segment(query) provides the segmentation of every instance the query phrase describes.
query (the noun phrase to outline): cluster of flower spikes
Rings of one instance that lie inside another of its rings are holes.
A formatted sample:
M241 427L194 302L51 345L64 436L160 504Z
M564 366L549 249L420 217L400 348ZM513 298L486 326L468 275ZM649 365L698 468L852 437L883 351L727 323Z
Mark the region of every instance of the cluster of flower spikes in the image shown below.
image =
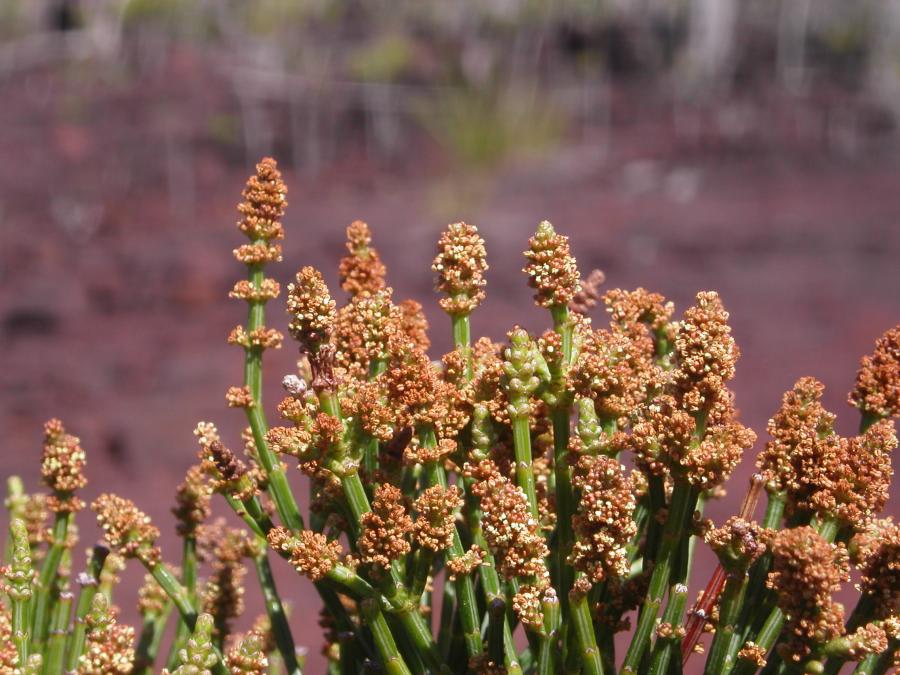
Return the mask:
M752 446L756 438L755 433L736 421L732 394L726 385L733 375L738 352L727 323L728 316L716 292L702 292L697 295L697 304L687 309L674 332L673 369L657 381L664 384L650 400L639 408L629 441L635 450L638 464L649 474L664 476L669 472L686 480L698 489L711 490L725 482L739 462L744 451ZM660 332L666 331L664 324Z
M815 514L821 518L831 518L860 531L882 510L887 499L891 477L890 452L898 445L893 425L888 419L875 422L863 434L848 439L834 433L833 427L835 416L820 405L825 386L813 378L802 378L784 395L781 408L767 425L771 438L758 458L757 465L768 481L769 492L784 493L787 497L788 516L796 513Z

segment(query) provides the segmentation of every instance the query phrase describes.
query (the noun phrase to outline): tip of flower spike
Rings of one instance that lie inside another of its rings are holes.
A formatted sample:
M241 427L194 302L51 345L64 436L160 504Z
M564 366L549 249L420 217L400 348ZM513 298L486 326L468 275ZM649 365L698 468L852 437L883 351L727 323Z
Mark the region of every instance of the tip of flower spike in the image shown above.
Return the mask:
M242 194L244 199L237 208L242 217L237 226L252 241L268 241L283 238L283 228L280 219L284 214L287 203L286 198L287 188L273 158L265 157L256 166L256 173L248 179Z
M477 227L463 222L449 224L438 241L437 254L431 266L436 275L436 289L447 296L440 300L441 309L453 316L466 316L481 304L485 296L484 288L486 284L484 273L488 268L484 241L478 233Z
M289 329L291 334L308 354L316 354L321 346L329 342L336 321L336 307L320 272L314 268L308 266L301 269L296 275L295 280L288 288L287 310L291 318Z
M385 267L377 250L370 246L372 237L369 227L364 221L356 220L347 229L347 238L346 247L349 253L342 258L339 264L339 276L341 288L353 296L365 296L385 288Z
M136 558L148 566L153 567L159 562L160 552L155 543L160 534L147 515L138 509L131 501L112 494L101 494L90 507L96 513L98 523L103 531L107 541L123 558Z
M873 354L863 357L857 376L855 388L850 393L848 399L850 404L856 407L869 416L882 418L900 416L900 323L884 333L877 341Z
M528 275L528 283L536 292L534 297L537 304L545 308L566 307L580 290L580 277L575 259L570 252L568 237L556 233L552 225L547 221L542 221L538 226L535 234L529 241L529 247L524 254L528 261L523 271Z
M83 502L72 493L84 486L88 483L83 471L86 463L86 454L77 437L67 433L61 421L57 419L52 419L45 424L41 471L42 481L53 493L48 500L48 507L54 512L71 512L79 510L83 507Z

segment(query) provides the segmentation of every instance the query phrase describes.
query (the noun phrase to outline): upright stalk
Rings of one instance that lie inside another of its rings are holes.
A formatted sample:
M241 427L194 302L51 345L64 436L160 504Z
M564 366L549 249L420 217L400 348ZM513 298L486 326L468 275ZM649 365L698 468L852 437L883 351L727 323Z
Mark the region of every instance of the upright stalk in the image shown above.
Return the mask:
M672 501L663 531L658 558L652 574L647 594L639 613L638 622L622 666L622 675L636 675L641 662L649 646L662 598L668 586L676 552L684 532L684 526L689 514L693 513L698 497L697 491L684 481L676 481L672 497Z
M86 618L91 609L94 596L98 591L100 576L109 553L108 549L102 546L95 546L92 550L86 571L75 578L80 587L76 603L74 624L66 646L66 671L71 672L75 670L84 649L87 629Z
M37 584L37 592L33 600L31 634L32 632L32 642L39 650L45 639L47 634L53 587L60 563L67 548L68 529L72 518L72 513L63 511L56 514L52 534L51 544L42 565Z

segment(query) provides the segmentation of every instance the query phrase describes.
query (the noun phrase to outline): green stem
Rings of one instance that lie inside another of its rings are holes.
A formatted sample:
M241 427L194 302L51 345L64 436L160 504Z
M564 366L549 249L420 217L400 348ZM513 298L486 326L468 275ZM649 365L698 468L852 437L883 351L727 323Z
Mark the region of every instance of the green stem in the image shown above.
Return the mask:
M729 672L733 664L734 657L730 653L729 647L736 632L736 623L742 607L749 582L746 574L728 575L719 603L719 621L708 656L704 673L708 675L718 675Z
M653 570L647 594L639 613L638 622L622 666L622 675L635 675L644 656L648 649L662 598L668 585L675 556L684 531L684 526L689 515L693 513L698 497L697 491L684 481L676 481L672 497L672 502L664 527L657 561Z
M514 440L515 460L516 464L515 469L518 486L522 489L528 500L532 515L539 523L539 518L532 461L532 454L530 430L528 417L513 417L512 425Z
M194 605L191 601L187 590L176 578L163 562L152 566L147 565L147 569L171 600L192 633L196 624L198 614ZM212 667L215 675L228 675L220 650L213 648L218 658L216 665Z
M262 591L266 610L274 640L283 661L286 670L289 675L301 675L301 670L296 657L296 650L294 641L283 605L278 594L275 582L265 549L261 553L253 558L259 584Z
M182 565L182 582L188 593L188 597L193 605L196 601L197 568L198 564L196 552L196 540L194 536L185 536L183 542ZM183 619L179 618L176 629L176 633L172 643L166 663L168 669L173 670L177 667L179 660L179 653L185 646L191 635L191 630Z
M412 675L410 671L399 652L390 629L376 600L366 600L361 605L362 612L370 628L385 671L390 675Z
M294 531L302 530L304 526L303 520L280 461L268 446L265 436L268 429L262 406L262 362L263 350L259 347L245 348L244 385L249 388L253 404L245 409L261 465L268 478L268 489L281 519L284 525ZM264 325L265 302L250 300L248 304L247 332L251 333ZM254 289L259 290L264 279L263 265L250 265L249 270L249 280Z
M65 649L73 600L73 595L67 591L63 591L59 595L54 606L50 622L49 634L43 660L43 672L49 675L54 675L61 672L65 658Z
M650 474L648 478L648 488L649 514L646 544L644 548L643 565L644 572L649 570L651 565L655 560L658 550L662 527L658 517L666 504L665 489L662 477Z
M86 572L76 577L76 582L81 586L76 603L74 626L68 640L66 651L67 655L66 666L66 671L70 672L75 670L83 651L87 632L86 618L91 609L94 596L98 591L100 576L107 557L109 553L108 549L102 546L94 546Z
M544 617L543 628L543 633L540 637L540 645L538 657L537 675L550 675L557 672L556 665L559 659L558 648L558 638L560 623L560 603L555 596L549 599L545 595L541 604Z
M569 596L575 577L573 568L567 561L572 549L574 538L572 524L572 517L574 510L574 500L569 467L567 459L570 429L570 410L568 405L554 408L551 414L553 433L554 455L554 469L557 517L555 563L563 615L569 616Z
M475 594L471 576L467 574L457 576L454 582L457 594L459 615L463 630L467 653L471 657L476 656L483 653L483 647ZM443 487L447 487L447 479L443 468L436 463L429 463L424 469L429 486L439 485ZM449 555L451 559L456 559L466 554L458 527L454 527ZM433 428L420 432L420 437L423 447L434 447L435 441Z
M653 650L650 671L651 675L665 675L669 670L669 665L674 654L680 654L682 622L688 599L688 584L692 562L694 546L694 538L689 532L694 513L692 509L687 515L683 527L684 535L679 542L676 563L671 577L667 604L662 617L662 622L671 626L671 635L658 638ZM698 507L702 510L705 499L701 496L698 500Z
M776 607L770 613L754 641L763 651L764 653L768 653L778 639L784 624L784 616L780 609ZM754 661L747 659L738 658L735 666L730 675L750 675L756 671L758 667Z
M132 675L151 675L172 607L171 603L167 603L166 607L161 614L149 614L145 617L138 643Z
M597 644L591 615L586 594L580 594L570 603L570 614L581 657L581 672L587 675L603 675L604 670L599 648Z
M27 601L21 599L11 598L12 612L11 628L13 638L18 656L18 661L19 667L24 673L30 654L29 650L30 640L27 624Z
M69 524L72 518L71 512L56 513L52 534L52 543L43 562L37 582L37 592L33 601L31 634L32 632L32 643L39 651L46 637L47 633L51 603L53 586L58 573L58 568L66 549Z

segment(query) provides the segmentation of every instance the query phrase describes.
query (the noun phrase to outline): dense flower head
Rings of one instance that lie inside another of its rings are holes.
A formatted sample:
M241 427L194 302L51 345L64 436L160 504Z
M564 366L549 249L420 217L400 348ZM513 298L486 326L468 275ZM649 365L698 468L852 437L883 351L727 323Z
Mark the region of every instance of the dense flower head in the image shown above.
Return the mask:
M833 517L859 530L880 512L886 501L891 476L890 453L898 444L891 420L882 420L871 427L863 435L848 439L832 434L823 437L805 440L793 449L791 458L795 471L795 479L787 485L789 514L797 511Z
M373 360L387 358L388 342L391 336L401 332L401 311L391 300L392 290L388 288L355 297L337 312L334 335L336 348L335 363L360 379L364 379Z
M329 342L335 327L336 315L335 302L331 297L320 271L308 266L303 268L296 274L295 281L289 285L287 302L288 312L291 317L288 330L307 354L315 355L323 345Z
M614 325L626 330L630 330L639 323L645 325L655 333L666 338L670 341L674 340L675 334L671 319L674 312L674 305L660 294L651 292L640 287L631 292L621 289L612 289L603 295L603 301Z
M529 248L524 253L528 261L523 271L528 275L528 283L535 291L535 302L542 307L566 307L580 289L580 278L575 258L570 253L568 237L557 234L550 222L542 221L538 226L535 234L529 241Z
M214 619L214 633L221 640L230 634L232 621L243 613L245 589L243 581L247 571L244 562L244 558L254 553L254 547L243 530L230 528L222 521L217 521L210 526L204 528L202 546L205 556L211 561L212 572L201 590L202 611L210 614Z
M873 617L877 619L885 619L891 616L900 615L900 527L891 520L883 520L872 522L867 530L857 535L851 543L853 558L861 573L860 588L863 595L869 597L873 604Z
M160 561L160 552L155 543L160 534L158 529L152 525L150 518L136 507L133 502L113 494L100 495L92 504L91 508L97 515L97 520L110 547L124 558L136 558L149 567L155 566Z
M612 577L624 577L630 568L625 547L638 531L632 516L636 503L633 492L633 484L622 465L615 459L602 455L580 457L573 471L573 484L582 494L577 509L572 519L576 539L568 562L587 575L590 580L596 583Z
M825 410L820 402L825 386L813 377L805 377L797 380L792 389L784 394L780 409L768 422L767 430L771 438L757 459L757 468L767 477L769 490L782 492L797 486L799 466L797 460L799 456L798 448L804 452L822 438L833 433L835 416Z
M855 389L849 394L849 402L864 412L876 417L893 417L900 416L900 323L884 333L877 341L874 353L863 357L857 375Z
M210 504L212 491L202 466L194 465L188 469L184 479L176 489L176 505L172 510L177 522L177 531L180 536L193 536L198 528L209 516L211 512Z
M83 501L73 494L88 483L83 472L86 461L86 456L78 438L67 433L61 421L57 419L52 419L44 425L44 440L41 467L42 481L52 492L46 502L51 511L60 513L77 511L83 508Z
M107 597L102 593L96 593L93 599L91 609L86 618L87 632L85 650L78 662L78 673L86 675L110 675L131 673L135 656L134 646L135 632L133 627L116 623L116 609L109 607Z
M440 307L450 315L467 315L480 305L485 296L483 288L486 284L483 273L488 269L484 241L478 233L477 227L463 222L448 225L437 244L438 252L432 264L432 269L436 275L436 289L447 296L440 299Z
M408 338L420 349L424 351L428 350L430 346L430 340L428 336L428 332L429 325L421 304L414 300L408 299L400 302L398 305L400 312L400 332Z
M730 418L731 411L727 408L717 411L702 437L698 437L697 425L694 417L681 409L672 397L662 396L642 409L639 421L634 425L631 440L636 453L638 462L646 471L664 476L666 469L683 477L694 486L706 490L714 488L725 482L739 462L744 451L754 444L756 437L754 432Z
M269 664L267 656L263 650L264 638L255 631L250 631L240 639L236 643L226 654L226 664L230 672L236 675L242 674L249 675L267 675Z
M616 420L626 418L646 400L650 389L660 383L660 374L652 361L652 347L649 355L634 341L625 335L605 330L592 330L585 335L580 353L571 373L572 385L576 393L593 400L598 414L605 418Z
M547 572L544 561L549 552L538 522L532 515L525 493L498 470L497 466L490 460L484 460L476 465L466 465L466 474L474 478L473 493L479 498L483 512L483 527L484 535L490 549L498 558L498 570L508 579L519 577L535 577L543 586L547 580Z
M364 221L356 220L347 227L347 239L346 246L349 254L342 258L339 264L339 275L341 287L353 297L376 293L385 287L385 267L377 250L371 247L371 233L368 225Z
M509 402L507 411L510 418L527 418L533 411L532 398L542 381L550 381L550 375L548 366L537 346L524 329L517 327L508 333L509 345L503 352L503 382Z
M417 516L414 525L414 537L419 546L435 551L445 550L451 546L455 525L455 511L462 506L463 502L459 488L455 486L444 487L439 484L426 489L416 500L414 506Z
M199 454L202 468L212 479L212 487L214 491L231 496L240 501L253 497L259 492L259 486L244 462L237 457L233 451L223 445L217 438L210 440L200 436L201 449Z
M732 516L720 527L711 529L705 533L705 541L717 555L723 567L730 572L743 573L766 551L766 545L767 535L758 524L746 520L738 516Z
M606 279L605 275L600 269L594 269L589 272L587 277L581 280L580 285L580 289L571 299L568 306L571 311L581 315L586 315L596 306L601 298L600 289Z
M138 609L142 617L157 617L162 615L166 608L168 601L168 596L154 577L150 574L145 574L143 582L138 591Z
M361 562L385 569L390 566L391 562L405 556L411 549L408 537L413 528L413 522L407 511L402 492L396 487L385 483L376 488L370 512L363 514L360 520L360 533L358 545Z
M283 527L276 527L269 531L267 538L270 546L276 551L283 554L287 554L291 564L298 572L315 582L324 578L340 562L342 550L340 543L336 541L329 541L325 535L305 529L295 536Z
M207 675L212 667L218 662L218 657L215 653L212 640L213 618L208 614L200 614L197 619L194 630L186 645L178 653L181 664L171 675ZM164 670L162 675L166 675L168 671Z
M676 366L675 383L678 401L688 412L695 413L710 409L721 396L726 384L734 375L736 362L739 356L739 350L731 334L731 327L727 324L729 316L716 292L702 292L697 294L696 304L685 311L675 337Z
M772 545L773 563L766 585L775 591L779 608L784 612L790 637L785 646L785 656L796 661L805 658L814 646L823 644L843 633L843 607L832 599L832 594L840 590L842 581L848 580L849 569L847 553L844 547L831 544L811 527L805 526L779 531L774 537Z
M286 197L287 189L274 159L268 157L263 159L256 165L256 173L249 178L242 193L243 201L236 207L241 216L238 227L249 239L266 241L283 238L284 232L280 220L283 216L287 205Z

